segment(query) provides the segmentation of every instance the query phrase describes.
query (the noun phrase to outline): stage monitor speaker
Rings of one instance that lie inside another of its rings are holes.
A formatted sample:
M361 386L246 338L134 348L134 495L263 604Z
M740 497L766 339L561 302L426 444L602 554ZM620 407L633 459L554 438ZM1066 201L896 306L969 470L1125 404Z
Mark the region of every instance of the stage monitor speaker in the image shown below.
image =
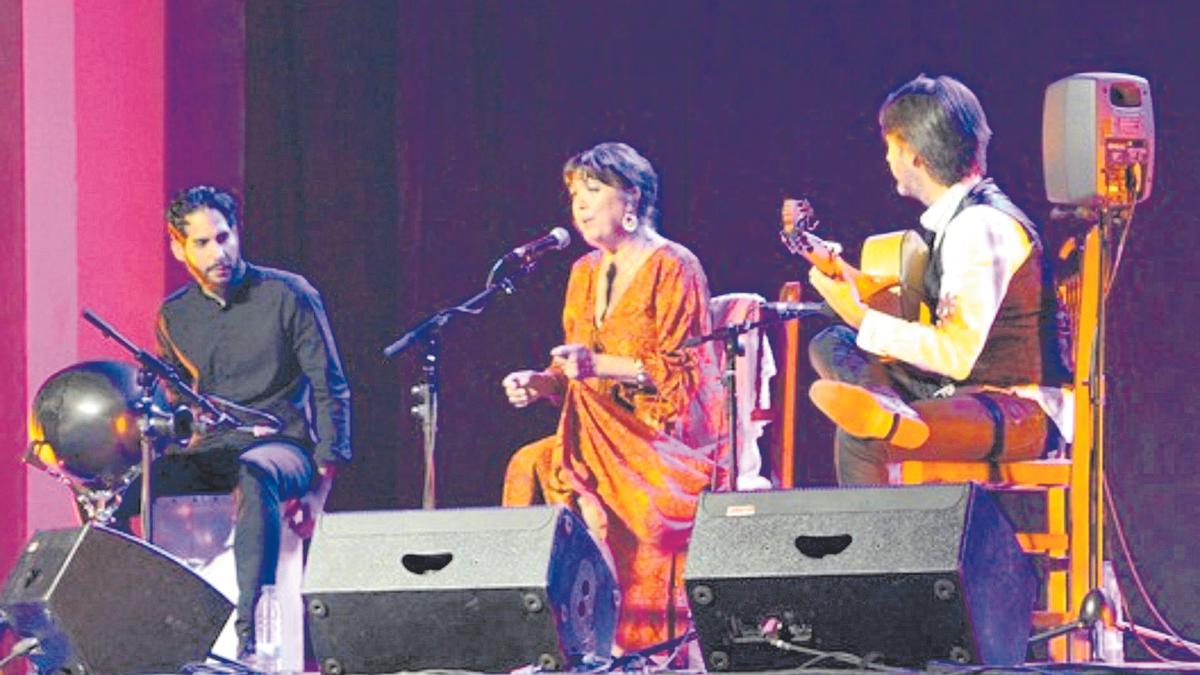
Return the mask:
M1115 73L1081 73L1050 84L1045 93L1043 115L1043 161L1047 198L1055 204L1129 206L1149 197L1153 182L1155 131L1151 96L1148 81L1138 76Z
M610 656L618 612L619 592L610 570L582 521L565 508L548 507L330 513L320 519L311 547L303 588L314 652L326 675L448 669L501 672L532 664L544 669L556 669Z
M77 675L125 675L137 673L177 673L188 663L203 662L233 609L231 603L197 575L164 552L137 539L103 527L89 524L80 528L40 531L31 538L5 585L0 607L15 631L23 637L35 637L40 647L28 657L41 672Z
M1019 663L1024 659L1037 585L1033 565L1020 548L1010 522L987 491L971 484L876 488L817 489L773 492L704 494L700 503L685 573L685 584L708 670L739 671L876 664L922 668L928 661L995 664ZM769 644L773 637L787 644Z

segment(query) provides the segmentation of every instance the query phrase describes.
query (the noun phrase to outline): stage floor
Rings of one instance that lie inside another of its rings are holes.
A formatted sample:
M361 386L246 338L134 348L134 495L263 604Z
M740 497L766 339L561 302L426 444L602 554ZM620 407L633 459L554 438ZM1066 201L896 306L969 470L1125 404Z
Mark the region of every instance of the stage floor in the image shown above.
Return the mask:
M1123 673L1173 673L1200 672L1200 663L1170 662L1136 662L1123 664L1078 663L1029 663L1018 666L964 666L935 663L922 670L894 668L881 669L833 669L819 668L755 671L712 671L732 673L752 672L758 675L832 674L842 675L851 674L877 675L882 672L901 673L934 673L942 675L975 674L999 675L1041 673L1101 675ZM215 665L207 665L183 671L186 675L208 674L213 675L227 675L253 673L257 671ZM439 675L477 675L482 672L453 669L431 669L422 671L398 671L381 675L400 675L404 673L435 673ZM700 675L703 671L689 670L641 669L615 672L673 675ZM512 673L523 674L546 672L530 669L518 669ZM298 675L322 675L318 670L310 670ZM599 672L595 671L565 671L570 672Z

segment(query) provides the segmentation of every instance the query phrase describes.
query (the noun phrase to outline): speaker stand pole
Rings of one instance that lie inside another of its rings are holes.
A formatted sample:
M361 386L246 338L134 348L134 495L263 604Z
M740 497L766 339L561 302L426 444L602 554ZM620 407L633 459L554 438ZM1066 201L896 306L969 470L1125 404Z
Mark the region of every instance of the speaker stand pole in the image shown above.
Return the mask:
M1088 400L1091 428L1089 447L1083 450L1088 455L1088 558L1087 591L1081 603L1086 606L1103 598L1101 572L1103 545L1102 502L1103 497L1104 421L1106 390L1107 316L1107 298L1110 285L1110 245L1114 229L1129 226L1130 208L1105 203L1099 209L1098 217L1092 225L1096 228L1098 252L1096 267L1096 281L1094 289L1084 288L1084 292L1095 292L1095 340L1088 371L1089 390ZM1086 649L1088 661L1101 661L1100 643L1095 630L1090 630L1082 649ZM1068 644L1068 660L1074 660L1076 649L1074 644ZM1067 637L1070 643L1083 638L1075 631ZM1094 619L1088 627L1095 624Z
M1125 225L1123 209L1106 204L1101 209L1097 226L1098 244L1097 269L1095 347L1089 374L1089 401L1091 428L1089 453L1088 558L1088 595L1100 592L1103 543L1102 510L1103 489L1104 421L1106 392L1107 318L1107 298L1109 287L1110 247L1114 226ZM1099 662L1101 645L1094 631L1089 631L1087 644L1090 660Z
M139 422L140 429L141 471L141 484L140 491L141 505L140 514L141 532L143 540L153 544L153 512L152 467L154 457L153 426L152 428L153 390L158 376L152 371L144 367L138 370L137 380L142 393L138 405L141 415Z
M748 331L733 330L727 333L723 338L725 360L722 380L725 392L730 458L730 475L729 491L738 491L738 480L740 473L739 450L737 380L736 375L736 363L738 358L745 355L745 350L740 343L740 336ZM718 470L714 468L711 490L719 491L720 487L717 483Z
M1102 515L1104 440L1104 420L1106 393L1107 317L1107 300L1110 283L1110 243L1115 228L1128 226L1127 209L1109 204L1101 206L1097 227L1098 242L1096 298L1096 316L1094 350L1089 372L1089 399L1091 430L1089 453L1088 556L1088 596L1100 592L1103 543ZM1088 649L1091 661L1100 661L1100 643L1093 630L1088 636Z

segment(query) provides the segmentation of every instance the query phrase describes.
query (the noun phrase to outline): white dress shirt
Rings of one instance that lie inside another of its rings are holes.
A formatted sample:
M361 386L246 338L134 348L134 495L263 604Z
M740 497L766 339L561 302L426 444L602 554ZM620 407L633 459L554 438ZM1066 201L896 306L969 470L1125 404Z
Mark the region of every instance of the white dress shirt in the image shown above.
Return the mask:
M1033 245L1020 222L988 205L971 205L954 215L966 193L983 179L979 176L971 176L947 189L920 217L921 226L934 233L934 250L941 249L942 273L934 323L929 325L908 321L874 310L867 311L858 332L856 344L867 352L896 359L955 380L962 380L968 377L984 347L1012 278L1031 253ZM1062 388L1031 385L1000 390L1037 401L1069 443L1072 432L1072 399Z

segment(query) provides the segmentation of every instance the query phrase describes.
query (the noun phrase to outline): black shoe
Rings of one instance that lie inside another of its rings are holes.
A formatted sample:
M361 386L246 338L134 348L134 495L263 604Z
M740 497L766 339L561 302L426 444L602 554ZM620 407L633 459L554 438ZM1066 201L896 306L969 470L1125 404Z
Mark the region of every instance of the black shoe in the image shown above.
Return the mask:
M238 630L238 636L237 661L247 665L253 665L252 662L256 653L256 642L252 631L248 630Z
M260 668L258 657L255 650L252 646L248 650L241 647L239 647L236 660L237 664L245 671L238 671L247 673L256 674L265 672Z

